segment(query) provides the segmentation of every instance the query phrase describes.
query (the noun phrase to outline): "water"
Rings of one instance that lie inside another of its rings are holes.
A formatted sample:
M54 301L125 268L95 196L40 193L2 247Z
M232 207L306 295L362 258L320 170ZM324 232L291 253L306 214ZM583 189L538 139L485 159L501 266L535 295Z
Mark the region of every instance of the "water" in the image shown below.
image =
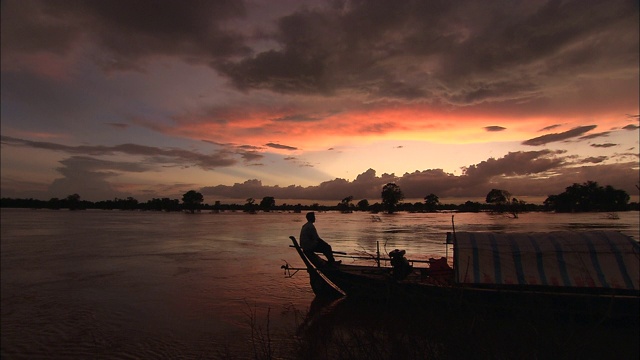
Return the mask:
M267 342L287 357L287 348L296 346L295 331L314 299L306 273L302 272L287 279L279 267L286 261L295 267L303 264L290 247L289 235L298 236L305 214L281 213L246 214L242 213L196 214L116 211L66 211L1 209L1 355L3 359L76 358L144 359L149 358L254 358L269 352L259 348ZM452 214L418 214L318 213L316 225L321 236L340 251L375 254L377 241L384 253L396 248L405 249L408 257L415 260L445 255L445 233L452 230ZM637 212L623 212L613 216L609 214L521 214L519 219L487 214L455 214L455 231L537 231L591 229L615 229L640 240L640 221Z

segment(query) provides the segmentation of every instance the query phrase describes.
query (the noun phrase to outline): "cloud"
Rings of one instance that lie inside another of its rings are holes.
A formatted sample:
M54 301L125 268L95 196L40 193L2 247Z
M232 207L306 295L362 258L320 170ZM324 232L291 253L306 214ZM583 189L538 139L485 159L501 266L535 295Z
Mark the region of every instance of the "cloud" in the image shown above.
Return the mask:
M273 143L268 143L264 145L271 148L273 148L283 150L298 150L298 148L290 146Z
M563 159L556 157L563 152L545 150L540 151L518 152L511 152L499 159L489 159L468 167L464 170L464 174L476 180L486 179L497 176L512 176L527 175L547 172L563 165Z
M323 120L326 116L317 115L301 114L291 114L282 117L274 118L273 121L280 122L315 122Z
M632 124L630 124L625 126L621 129L632 131L640 129L640 126Z
M484 129L489 132L498 132L506 130L507 129L501 126L488 126L484 128Z
M239 152L239 153L245 162L251 162L259 160L265 157L264 156L264 155L255 151L241 151L243 152Z
M287 199L337 201L347 196L354 196L354 199L367 199L371 202L379 201L382 187L387 183L393 182L399 185L407 199L420 199L432 192L442 198L482 198L493 188L506 189L518 197L536 196L542 197L563 192L566 187L574 183L583 183L587 181L595 181L631 192L634 188L628 179L637 176L637 162L610 164L600 164L606 159L602 157L595 157L582 160L583 164L593 163L599 165L587 166L578 166L560 157L562 152L546 151L515 152L498 159L491 159L472 165L461 176L447 173L440 169L432 169L407 173L401 176L386 173L378 176L375 170L370 169L360 174L352 181L339 178L323 182L316 186L305 187L293 185L284 187L263 185L260 180L255 179L229 186L221 185L204 187L200 191L210 199L228 198L232 199L257 198L272 196L278 199Z
M596 157L589 157L582 160L581 163L601 163L607 160L609 158L606 156L600 156Z
M539 132L548 131L552 130L561 126L563 126L559 124L555 124L553 125L552 125L545 127L540 130L539 131Z
M605 132L597 133L587 135L579 138L581 140L587 140L602 137L608 137L610 134L609 130Z
M149 166L134 162L119 162L107 161L85 156L73 156L59 162L63 165L57 169L64 177L55 179L49 187L48 192L55 197L65 197L70 194L91 194L92 199L105 200L120 197L131 196L125 192L121 191L108 180L118 176L126 172L144 172L149 170Z
M293 185L285 187L262 185L261 181L255 179L229 186L220 185L201 188L202 193L210 198L232 198L237 199L245 197L261 198L265 196L273 196L281 199L338 200L350 195L357 199L366 198L375 201L380 198L381 189L386 183L393 182L399 185L407 198L422 198L429 193L434 193L440 197L473 198L482 197L492 188L502 188L507 189L517 196L542 196L562 192L564 188L575 182L583 182L593 180L625 189L630 188L626 177L633 173L633 163L624 163L612 165L599 165L595 167L576 167L573 163L562 157L564 153L560 151L540 150L542 151L512 152L499 159L490 159L467 167L462 175L456 175L444 172L441 168L417 171L399 176L392 174L377 175L375 170L370 169L360 174L352 181L339 178L323 182L316 186L301 187ZM601 163L606 158L591 158L581 161L585 163ZM612 171L603 176L607 172L598 170L598 166Z
M591 144L590 146L598 148L605 148L614 147L618 145L618 144L609 143L605 143L603 144Z
M358 93L373 99L417 100L461 105L510 101L525 102L546 97L544 89L559 78L570 80L574 73L599 72L588 64L597 64L615 58L616 68L631 70L637 68L636 37L623 35L635 29L633 17L637 9L631 2L593 3L588 6L579 1L530 3L526 2L493 2L489 4L470 1L450 2L414 2L378 1L339 3L331 6L302 9L280 18L273 37L279 46L240 59L216 63L216 68L231 79L239 89L268 89L275 92L331 95L340 92ZM601 44L608 40L617 46L593 46L595 40ZM529 74L543 74L540 78Z
M174 58L192 64L208 65L241 90L264 89L278 93L330 96L346 94L369 102L381 101L422 102L434 105L455 106L490 103L535 109L559 96L554 91L558 83L568 82L568 87L584 87L573 79L584 73L595 79L637 69L637 4L624 0L585 4L578 0L555 2L500 1L480 4L476 1L436 2L407 1L400 4L393 0L319 3L312 6L277 5L269 15L254 12L253 3L233 0L164 2L115 0L106 2L98 1L3 1L2 36L3 63L19 62L20 56L47 53L61 57L69 56L79 49L92 52L85 56L107 70L143 70L152 60ZM313 122L323 117L303 110L299 113L274 117L275 121Z
M237 160L231 157L231 154L225 150L208 155L176 148L160 148L156 147L132 144L124 144L112 146L70 146L47 142L39 142L3 136L0 138L3 144L14 146L23 146L33 148L64 152L64 153L97 156L107 156L117 154L122 154L145 157L145 162L152 164L178 164L182 166L188 164L199 167L205 170L210 170L220 167L225 167L237 164ZM240 154L245 158L252 157L250 153L244 152Z
M76 76L87 71L89 60L106 70L138 70L142 77L158 76L153 65L180 62L194 72L208 65L209 75L220 81L199 93L203 101L187 100L172 107L162 104L162 112L141 126L166 134L199 137L206 129L209 140L237 136L228 142L286 131L275 123L305 124L302 129L294 129L291 136L304 136L314 125L333 130L340 118L370 108L378 109L401 106L416 106L417 116L396 121L361 116L362 129L353 133L382 135L394 131L428 127L433 120L422 113L439 110L455 113L492 113L507 117L516 114L573 114L579 97L590 99L584 112L596 113L610 106L608 99L617 98L627 106L637 107L637 77L611 74L637 74L636 5L624 0L584 5L582 1L551 2L501 1L482 4L469 0L456 2L384 1L326 2L299 7L295 2L272 5L269 14L256 13L255 3L225 0L210 2L190 1L157 3L149 0L101 2L83 1L58 2L10 0L3 2L2 21L3 79L3 94L19 93L21 99L38 98L48 103L39 105L38 118L54 118L57 123L96 115L76 113L79 108L104 106L95 92L85 96L87 85L71 83L56 96L59 86L45 86L25 76L24 56L46 56L30 69L35 72L56 57L68 60L66 71ZM129 105L117 113L139 112L138 105ZM166 117L174 121L175 129L160 123ZM91 74L92 85L103 75ZM260 141L281 138L263 136ZM104 83L115 86L111 77Z
M560 133L547 134L542 136L527 140L521 143L524 145L537 146L548 144L548 143L561 141L577 137L587 132L592 130L598 126L596 125L589 125L587 126L583 126L577 127L567 131Z
M242 2L234 1L190 1L188 5L182 2L141 0L134 1L117 0L108 2L72 1L57 3L42 1L3 1L2 22L2 51L29 53L43 51L58 54L70 51L71 47L84 42L100 47L106 52L99 56L95 56L94 60L106 69L140 69L142 64L151 56L175 56L192 61L208 62L218 58L248 54L249 50L244 43L244 38L240 33L230 30L223 25L225 21L244 16L247 12Z

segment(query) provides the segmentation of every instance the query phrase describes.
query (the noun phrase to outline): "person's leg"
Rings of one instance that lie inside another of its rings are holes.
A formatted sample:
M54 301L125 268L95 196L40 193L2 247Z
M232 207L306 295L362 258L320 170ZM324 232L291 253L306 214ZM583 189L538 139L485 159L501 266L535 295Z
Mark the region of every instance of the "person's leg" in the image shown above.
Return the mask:
M319 240L316 249L320 252L324 254L329 262L330 263L334 263L335 259L333 255L332 248L329 244L322 240Z

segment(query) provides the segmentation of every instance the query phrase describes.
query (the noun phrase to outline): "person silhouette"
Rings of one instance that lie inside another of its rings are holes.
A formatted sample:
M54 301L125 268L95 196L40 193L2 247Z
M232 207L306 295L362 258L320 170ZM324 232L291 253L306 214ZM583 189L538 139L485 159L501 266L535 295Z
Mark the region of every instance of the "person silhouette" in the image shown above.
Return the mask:
M315 254L315 252L319 252L325 255L330 265L340 264L342 261L336 261L333 255L332 247L329 244L319 237L318 233L314 224L316 220L314 211L306 214L307 223L302 226L300 234L300 245L305 253Z

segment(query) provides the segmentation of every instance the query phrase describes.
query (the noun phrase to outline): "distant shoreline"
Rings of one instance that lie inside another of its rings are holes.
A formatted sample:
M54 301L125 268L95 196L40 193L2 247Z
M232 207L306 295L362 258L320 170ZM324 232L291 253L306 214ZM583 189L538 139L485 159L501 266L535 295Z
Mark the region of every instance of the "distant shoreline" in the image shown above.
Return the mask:
M154 202L139 203L133 199L118 199L111 201L92 202L88 201L81 201L70 206L62 200L56 202L31 199L23 199L1 198L0 203L0 208L30 209L69 210L108 210L141 211L175 212L188 211L177 199L165 199ZM216 203L215 205L201 204L195 212L243 212L247 213L270 212L286 212L299 213L311 211L332 211L346 213L357 212L380 213L384 212L381 204L376 203L363 207L351 206L345 209L341 204L332 205L322 205L315 203L310 205L294 204L282 204L273 206L266 210L257 205ZM427 211L421 203L401 203L395 212L422 213L477 213L481 212L492 213L503 213L507 215L514 213L508 209L497 210L494 204L467 201L461 204L440 204L432 211ZM640 211L640 203L627 203L624 209L606 209L590 211L575 211L575 213L610 213L630 211ZM548 208L544 205L531 204L525 204L514 214L532 212L559 212Z

